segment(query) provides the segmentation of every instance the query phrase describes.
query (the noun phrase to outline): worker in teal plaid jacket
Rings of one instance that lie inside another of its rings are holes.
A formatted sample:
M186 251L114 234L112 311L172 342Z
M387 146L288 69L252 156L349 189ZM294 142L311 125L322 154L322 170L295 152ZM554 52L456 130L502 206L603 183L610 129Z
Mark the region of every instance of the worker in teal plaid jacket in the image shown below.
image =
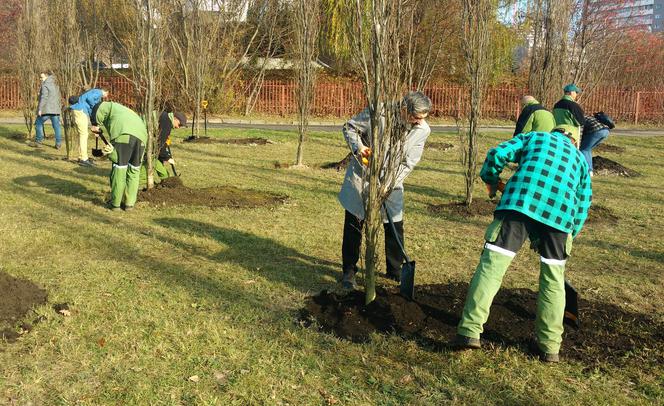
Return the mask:
M494 214L494 220L485 233L485 243L479 264L472 278L454 345L465 348L479 348L481 344L479 339L489 315L491 303L501 284L503 276L516 254L528 237L532 245L540 254L540 271L536 318L537 341L542 361L557 362L562 339L565 302L564 278L565 264L570 253L573 239L581 230L591 204L591 183L587 163L578 148L578 133L567 125L559 125L551 133L535 132L520 134L490 150L480 173L481 178L488 185L490 196L494 197L501 184L499 176L507 163L519 163L518 169L504 187L503 194Z

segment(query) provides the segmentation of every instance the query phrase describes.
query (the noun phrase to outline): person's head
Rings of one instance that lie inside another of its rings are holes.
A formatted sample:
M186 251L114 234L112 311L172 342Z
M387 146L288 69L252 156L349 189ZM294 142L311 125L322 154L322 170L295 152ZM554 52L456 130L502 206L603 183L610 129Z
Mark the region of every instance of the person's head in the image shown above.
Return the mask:
M580 136L580 132L579 128L568 124L559 124L550 132L555 133L559 133L564 135L568 137L577 148L579 147Z
M431 109L432 105L430 99L420 91L411 91L403 98L401 106L403 119L412 124L418 124L425 120Z
M532 96L530 95L526 95L522 97L520 102L522 107L534 102L535 103L539 102Z
M578 99L577 98L579 93L581 93L581 89L574 84L569 84L564 87L564 94L571 97L574 100Z
M173 127L177 129L178 128L186 126L187 122L186 116L183 113L179 112L174 112L173 115Z
M68 102L70 106L75 104L78 103L79 97L80 96L74 95L73 95L68 98Z
M52 72L48 70L41 70L39 74L40 79L42 82L46 80L48 77L52 75Z

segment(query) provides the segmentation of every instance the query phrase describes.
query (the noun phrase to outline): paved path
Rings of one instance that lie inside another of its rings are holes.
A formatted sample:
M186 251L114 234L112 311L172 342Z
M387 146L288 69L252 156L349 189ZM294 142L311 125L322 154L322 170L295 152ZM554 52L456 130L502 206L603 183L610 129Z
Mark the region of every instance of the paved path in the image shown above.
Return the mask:
M225 120L213 119L208 124L209 128L235 128L258 129L281 131L293 131L297 130L297 124L291 123L271 123L260 120L253 121L249 120ZM611 133L612 136L664 136L664 129L614 129ZM313 131L321 131L338 132L341 128L344 122L324 122L312 121L309 128ZM454 133L457 131L456 126L452 125L431 125L432 131L440 133ZM480 131L501 132L511 133L514 127L510 126L483 126ZM0 125L5 124L23 124L23 117L6 117L0 119Z

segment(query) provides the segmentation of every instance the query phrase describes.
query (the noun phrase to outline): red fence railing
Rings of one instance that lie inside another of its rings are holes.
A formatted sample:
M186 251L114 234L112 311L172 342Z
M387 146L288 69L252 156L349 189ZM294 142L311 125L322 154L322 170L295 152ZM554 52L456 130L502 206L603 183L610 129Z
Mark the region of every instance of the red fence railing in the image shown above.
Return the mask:
M581 103L586 112L604 111L619 121L640 122L664 122L664 91L622 90L603 88L584 94ZM366 104L362 85L357 82L321 82L316 85L312 109L313 116L347 117L362 109ZM257 97L252 111L257 114L274 115L291 115L296 113L295 83L291 81L265 81ZM431 98L433 105L432 117L459 117L468 111L468 88L460 85L433 85L423 90ZM526 93L526 89L511 87L494 87L487 90L482 108L484 118L505 119L514 119L519 113L519 98ZM133 86L126 78L119 76L99 77L98 87L108 89L114 100L130 105L135 105L135 92ZM18 80L10 76L0 76L0 109L21 109L21 102ZM233 88L234 105L230 108L234 112L243 113L246 87L241 84Z

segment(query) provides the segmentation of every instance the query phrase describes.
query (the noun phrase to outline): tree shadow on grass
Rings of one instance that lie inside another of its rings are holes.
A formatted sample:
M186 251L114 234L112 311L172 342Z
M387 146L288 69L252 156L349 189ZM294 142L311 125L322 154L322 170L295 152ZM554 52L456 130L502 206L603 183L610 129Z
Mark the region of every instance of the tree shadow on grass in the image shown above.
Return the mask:
M54 194L64 196L73 197L88 202L99 204L104 204L103 200L94 192L88 189L84 186L78 183L67 180L53 177L49 175L35 175L31 176L20 177L13 179L14 184L27 188L45 188L49 194Z
M330 282L326 276L336 280L339 276L337 269L341 267L336 263L307 255L268 238L237 230L215 226L205 223L193 220L178 218L160 218L154 220L157 224L174 230L179 234L192 234L212 239L228 247L218 252L209 252L193 245L178 243L179 247L196 255L200 255L216 262L222 262L235 263L245 269L280 283L284 283L306 291L313 287L317 288Z

